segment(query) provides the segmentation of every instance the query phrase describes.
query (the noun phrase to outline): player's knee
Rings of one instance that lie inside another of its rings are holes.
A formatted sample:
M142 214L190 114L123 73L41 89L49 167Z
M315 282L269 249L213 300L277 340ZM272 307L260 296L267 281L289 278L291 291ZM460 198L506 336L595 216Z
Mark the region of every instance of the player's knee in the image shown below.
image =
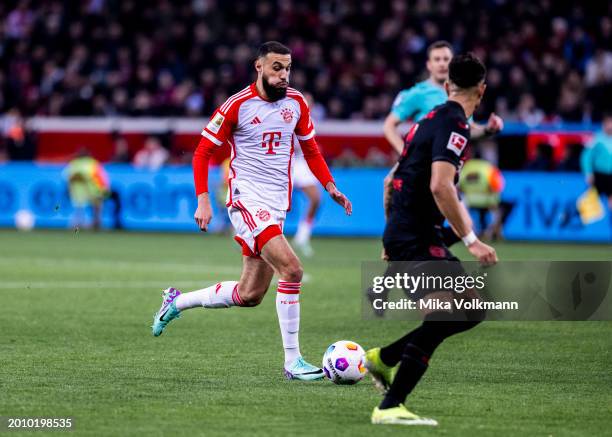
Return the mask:
M303 275L303 268L300 262L296 259L296 260L291 262L283 268L283 271L281 272L283 280L289 282L301 282Z

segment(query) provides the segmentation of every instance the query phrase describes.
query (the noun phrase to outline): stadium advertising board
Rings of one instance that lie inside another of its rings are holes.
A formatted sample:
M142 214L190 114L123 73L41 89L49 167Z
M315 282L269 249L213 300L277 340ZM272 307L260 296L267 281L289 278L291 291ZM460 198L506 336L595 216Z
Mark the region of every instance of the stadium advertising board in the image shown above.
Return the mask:
M539 240L601 242L611 241L609 216L586 226L582 224L576 208L576 200L587 189L581 174L556 173L505 172L506 186L502 199L515 205L504 227L504 236L510 240ZM191 168L187 166L168 167L156 172L135 169L128 165L107 165L106 169L110 177L112 189L116 191L121 201L121 221L125 229L151 231L196 231L192 213L196 207ZM20 211L29 211L33 216L35 226L43 228L70 228L74 210L70 202L62 166L11 163L0 166L0 226L11 227L15 225L15 216ZM358 169L339 169L334 171L335 179L354 203L354 213L350 218L325 199L317 220L315 231L318 235L343 236L380 236L384 225L381 185L386 170ZM304 198L297 192L291 209L297 213L288 215L286 229L289 234L295 231L299 214L305 207ZM222 229L226 213L220 210L221 202L215 201L212 206L217 209L211 227L212 232ZM109 199L104 206L103 226L111 228L114 205ZM219 187L219 171L211 172L211 187ZM221 196L220 190L214 189L212 196Z

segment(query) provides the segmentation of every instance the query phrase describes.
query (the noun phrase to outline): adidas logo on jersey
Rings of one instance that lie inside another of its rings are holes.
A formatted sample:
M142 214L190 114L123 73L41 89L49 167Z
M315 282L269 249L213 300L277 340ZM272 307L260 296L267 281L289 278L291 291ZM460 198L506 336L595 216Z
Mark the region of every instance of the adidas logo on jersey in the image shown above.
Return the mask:
M257 116L255 117L254 117L250 123L250 124L254 125L262 123L261 122L261 121Z

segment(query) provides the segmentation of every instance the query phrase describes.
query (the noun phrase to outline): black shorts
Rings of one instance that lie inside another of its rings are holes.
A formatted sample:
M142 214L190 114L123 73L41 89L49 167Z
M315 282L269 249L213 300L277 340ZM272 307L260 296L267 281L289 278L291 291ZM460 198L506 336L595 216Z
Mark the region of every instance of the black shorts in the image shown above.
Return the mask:
M598 193L603 194L607 196L612 196L612 174L599 173L595 172L594 175L594 185L598 192Z
M405 236L407 230L388 224L383 239L383 244L390 261L439 261L444 260L455 261L459 261L450 251L448 248L449 243L454 245L455 240L450 241L448 234L453 230L441 226L437 226L422 230L408 241L396 237L399 236Z
M433 240L420 242L386 241L384 243L385 251L391 263L386 274L391 275L398 273L406 273L412 276L419 276L423 274L427 276L455 277L467 275L459 259L453 255L440 239L434 238ZM409 298L416 301L433 292L446 290L428 289L421 289L411 292L404 290ZM399 263L401 260L406 263Z

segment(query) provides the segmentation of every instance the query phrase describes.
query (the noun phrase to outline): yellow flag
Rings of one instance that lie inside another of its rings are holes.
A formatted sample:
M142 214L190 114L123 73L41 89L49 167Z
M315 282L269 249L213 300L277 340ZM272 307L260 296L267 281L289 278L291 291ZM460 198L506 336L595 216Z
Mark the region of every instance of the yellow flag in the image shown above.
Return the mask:
M576 205L580 215L583 224L586 225L599 221L605 216L604 208L597 191L595 188L590 188L582 194L577 200Z

